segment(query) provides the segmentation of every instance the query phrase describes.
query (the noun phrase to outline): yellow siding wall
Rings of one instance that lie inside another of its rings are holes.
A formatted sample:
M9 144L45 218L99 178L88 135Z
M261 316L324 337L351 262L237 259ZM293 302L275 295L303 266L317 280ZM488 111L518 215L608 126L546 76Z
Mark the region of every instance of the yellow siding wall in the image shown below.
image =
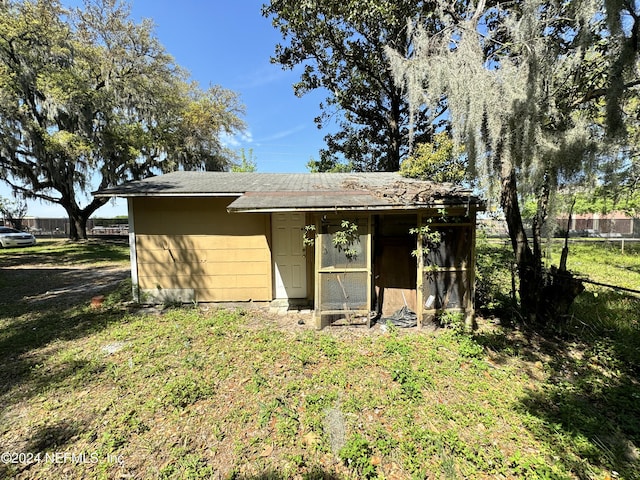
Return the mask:
M272 300L272 277L271 258L268 240L269 216L258 214L229 214L225 209L234 198L133 198L139 288L143 291L178 289L192 290L196 301L254 301Z

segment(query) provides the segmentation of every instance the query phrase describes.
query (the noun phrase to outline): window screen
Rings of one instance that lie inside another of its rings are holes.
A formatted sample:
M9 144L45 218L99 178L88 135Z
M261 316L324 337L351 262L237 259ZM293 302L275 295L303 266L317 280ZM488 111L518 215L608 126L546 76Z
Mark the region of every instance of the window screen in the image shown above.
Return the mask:
M425 265L429 266L433 265L441 267L457 267L463 265L468 262L471 248L471 232L469 227L465 226L437 226L432 229L440 233L440 242L436 244L430 243L423 246L429 250L425 257Z
M338 221L323 224L321 228L321 243L322 247L321 256L321 268L334 268L339 269L362 268L366 268L367 264L367 227L365 221L360 219L356 220L348 220L358 225L358 230L352 241L349 245L343 246L334 244L334 240L336 232L345 230ZM348 249L351 255L346 254Z
M320 272L321 289L320 307L322 311L368 310L367 299L367 272L343 272L339 273L327 272Z

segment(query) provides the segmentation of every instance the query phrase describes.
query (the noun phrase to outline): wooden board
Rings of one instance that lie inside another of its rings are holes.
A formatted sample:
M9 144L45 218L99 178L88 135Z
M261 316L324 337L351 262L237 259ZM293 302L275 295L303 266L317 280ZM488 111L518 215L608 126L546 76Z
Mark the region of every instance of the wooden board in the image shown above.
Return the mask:
M376 259L374 268L376 278L375 283L378 300L378 308L384 316L389 316L406 305L415 313L417 305L416 285L417 271L416 259L410 254L415 248L415 241L411 236L404 237L382 237L378 238Z

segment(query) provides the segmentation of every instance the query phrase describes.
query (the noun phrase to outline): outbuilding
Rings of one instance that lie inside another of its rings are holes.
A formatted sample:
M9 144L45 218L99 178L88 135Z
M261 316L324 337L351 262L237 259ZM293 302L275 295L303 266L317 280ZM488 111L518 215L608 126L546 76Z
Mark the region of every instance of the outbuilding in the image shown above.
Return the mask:
M211 172L181 172L166 174L99 191L95 195L125 197L128 201L131 271L135 297L141 300L159 302L272 302L279 305L310 305L313 309L317 328L340 323L370 323L371 317L391 315L404 306L417 314L418 325L422 325L444 311L462 312L469 322L473 317L476 213L483 204L466 188L405 178L396 173L323 173L301 174Z

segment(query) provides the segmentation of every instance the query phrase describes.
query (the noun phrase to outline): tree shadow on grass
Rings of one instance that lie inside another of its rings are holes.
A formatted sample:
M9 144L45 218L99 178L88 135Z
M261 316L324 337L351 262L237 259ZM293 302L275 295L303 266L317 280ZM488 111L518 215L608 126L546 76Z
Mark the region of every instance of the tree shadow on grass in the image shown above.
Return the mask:
M476 340L496 354L497 359L515 356L537 364L544 370L546 380L542 388L528 390L518 408L537 419L528 425L532 433L545 443L553 456L578 478L593 478L593 467L617 472L621 478L640 478L640 332L637 315L640 310L640 299L606 291L597 295L587 292L577 302L573 310L573 316L554 328L543 332L526 329L478 334Z
M89 308L91 297L99 292L108 296L107 303L113 305L130 299L130 282L114 280L104 284L94 289L81 282L86 293L72 289L68 291L64 289L64 279L78 274L72 269L33 269L25 268L18 271L11 269L0 269L0 405L5 408L46 389L50 385L57 385L80 370L92 366L80 365L76 362L67 362L57 371L40 371L43 360L57 352L57 343L84 337L101 330L111 324L122 320L124 312L118 307L94 309Z
M78 423L63 421L48 425L37 427L21 452L8 452L14 456L10 457L4 459L3 463L0 463L0 478L15 478L24 475L27 470L36 463L41 462L55 462L55 455L60 454L67 454L66 447L79 435L83 432L82 427Z
M515 300L515 272L508 267L514 264L514 255L510 248L505 246L506 240L497 242L493 239L492 244L481 234L477 241L475 306L477 313L486 318L498 318L502 325L514 325L520 317Z
M89 378L96 378L103 365L83 359L73 358L56 364L46 361L64 347L64 342L88 336L122 320L125 315L116 305L131 298L131 286L129 281L117 281L121 276L101 284L99 270L94 283L89 282L89 277L78 277L78 270L62 268L23 268L19 269L0 269L0 416L4 416L13 406L25 400L62 385L84 384ZM82 425L71 420L30 426L28 438L24 438L21 452L31 454L61 451L78 435L82 433ZM0 464L0 478L12 478L26 473L33 464L22 462ZM105 294L107 307L94 309L89 307L91 296L98 293ZM90 286L83 289L68 288L79 284Z
M65 446L71 442L76 436L82 432L80 425L62 421L51 425L43 426L36 430L30 439L25 451L37 453L45 453L57 451L63 451Z

